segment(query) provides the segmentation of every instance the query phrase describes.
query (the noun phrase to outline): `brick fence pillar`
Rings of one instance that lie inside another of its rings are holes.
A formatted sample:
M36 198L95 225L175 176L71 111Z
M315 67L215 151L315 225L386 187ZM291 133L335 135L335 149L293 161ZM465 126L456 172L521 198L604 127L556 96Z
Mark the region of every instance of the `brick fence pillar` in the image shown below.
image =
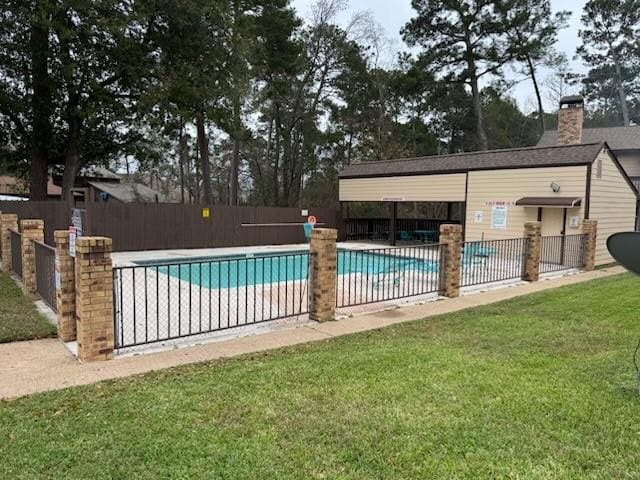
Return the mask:
M66 230L59 230L54 232L55 245L56 251L56 261L55 266L58 283L56 290L56 296L58 324L58 337L65 342L76 340L75 290L75 259L69 255L69 232Z
M18 218L16 214L0 214L0 245L2 261L2 270L8 273L11 269L11 241L10 230L18 230Z
M76 241L76 257L75 261L76 273L76 303L78 356L83 361L107 360L112 358L114 346L113 303L113 285L111 251L112 253L112 239L103 237L79 237Z
M44 242L44 221L36 219L26 219L20 221L20 232L22 236L21 250L22 256L22 276L23 290L26 295L31 297L35 296L37 291L36 278L36 273L35 250L34 241Z
M322 322L335 320L336 296L337 249L336 243L337 237L337 229L317 228L312 231L310 246L311 262L310 283L309 287L310 298L309 316L311 320Z
M525 222L524 236L527 241L526 250L526 254L522 278L526 281L535 282L539 280L539 270L541 250L541 222Z
M440 270L440 277L441 286L440 291L441 295L448 297L458 297L460 293L462 234L462 226L454 224L443 224L440 228L440 241L441 247Z
M584 269L586 271L594 270L595 266L595 260L597 236L597 220L584 219L582 223L582 231L585 236Z

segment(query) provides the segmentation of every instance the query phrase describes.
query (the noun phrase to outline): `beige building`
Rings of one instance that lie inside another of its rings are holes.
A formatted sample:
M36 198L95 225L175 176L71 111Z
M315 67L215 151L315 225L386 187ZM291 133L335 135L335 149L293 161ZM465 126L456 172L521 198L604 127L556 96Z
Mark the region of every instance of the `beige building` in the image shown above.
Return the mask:
M583 219L598 220L598 246L596 264L605 264L613 261L606 250L606 239L615 232L635 230L638 193L616 156L606 142L582 143L583 103L580 97L567 97L561 105L557 138L561 145L468 153L364 163L349 166L340 174L339 195L341 203L360 202L383 202L389 205L389 239L392 244L406 236L398 232L397 208L400 203L415 202L457 204L462 206L460 219L466 241L512 238L522 237L525 221L542 221L542 233L546 236L557 236L581 233L580 227Z
M616 156L619 162L636 187L640 190L640 125L633 125L625 127L589 128L583 129L582 140L585 143L589 143L606 142L612 151ZM558 136L557 131L549 130L544 133L537 145L540 147L553 146L558 144Z

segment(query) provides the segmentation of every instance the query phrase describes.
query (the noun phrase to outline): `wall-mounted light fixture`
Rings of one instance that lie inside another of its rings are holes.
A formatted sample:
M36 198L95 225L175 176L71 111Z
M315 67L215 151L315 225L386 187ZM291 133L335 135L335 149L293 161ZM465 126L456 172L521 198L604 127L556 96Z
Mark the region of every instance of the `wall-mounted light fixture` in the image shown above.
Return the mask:
M559 184L555 182L551 182L550 187L551 189L554 193L558 193L559 192L561 188Z

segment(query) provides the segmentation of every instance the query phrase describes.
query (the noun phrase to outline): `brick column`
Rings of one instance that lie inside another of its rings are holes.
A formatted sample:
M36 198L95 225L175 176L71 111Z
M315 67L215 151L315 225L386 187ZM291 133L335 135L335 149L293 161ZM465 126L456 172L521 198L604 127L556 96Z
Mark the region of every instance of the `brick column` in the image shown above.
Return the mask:
M311 264L309 292L310 296L309 316L312 320L320 322L335 320L336 296L337 249L336 243L337 237L337 229L315 228L312 233L310 244Z
M21 251L22 255L22 276L23 290L26 295L32 297L36 295L36 276L35 253L35 247L33 241L44 242L44 221L36 219L26 219L20 221L20 232L22 235Z
M58 337L65 342L76 340L75 290L75 259L69 255L69 232L65 230L54 231L55 246L56 250L56 263L55 265L56 273L59 283L56 290L56 294L58 325Z
M10 230L18 230L18 218L16 214L0 214L0 244L2 260L2 270L8 273L11 269L11 243Z
M582 221L582 231L585 236L584 269L586 271L594 270L595 266L595 259L597 236L597 221L595 220L586 219Z
M527 244L526 255L522 279L531 282L535 282L539 280L539 269L541 249L541 222L525 222L524 237L528 240Z
M454 224L443 224L440 228L440 242L441 246L440 271L440 277L441 286L440 291L441 295L448 297L458 297L460 293L461 261L462 239L462 226Z
M79 237L76 241L76 257L75 261L76 273L76 304L78 356L82 361L108 360L112 358L114 347L112 259L111 261L112 239L103 237Z

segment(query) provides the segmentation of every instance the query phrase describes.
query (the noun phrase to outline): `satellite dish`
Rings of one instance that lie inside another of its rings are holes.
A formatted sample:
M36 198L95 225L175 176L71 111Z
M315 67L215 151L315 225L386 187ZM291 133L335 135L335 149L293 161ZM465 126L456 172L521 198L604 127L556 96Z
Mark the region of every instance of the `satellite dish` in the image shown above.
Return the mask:
M640 232L624 232L617 233L609 237L607 241L607 248L614 259L620 264L628 270L636 274L640 275Z

